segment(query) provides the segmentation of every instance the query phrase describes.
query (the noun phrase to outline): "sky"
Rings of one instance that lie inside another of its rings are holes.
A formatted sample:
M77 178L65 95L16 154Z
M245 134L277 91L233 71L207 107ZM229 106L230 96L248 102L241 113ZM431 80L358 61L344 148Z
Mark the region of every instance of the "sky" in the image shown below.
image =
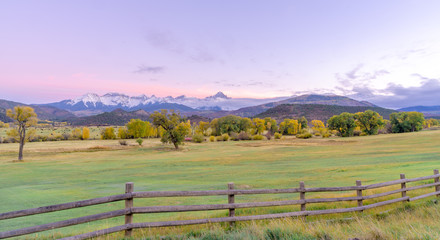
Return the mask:
M206 97L221 91L231 97L264 98L312 93L343 95L372 102L381 106L394 108L417 105L440 105L440 1L373 0L367 1L336 0L332 1L317 0L303 1L222 0L148 1L73 0L67 1L37 1L3 0L0 5L0 98L27 103L48 103L74 98L90 92L95 93L119 92L132 96L141 95Z

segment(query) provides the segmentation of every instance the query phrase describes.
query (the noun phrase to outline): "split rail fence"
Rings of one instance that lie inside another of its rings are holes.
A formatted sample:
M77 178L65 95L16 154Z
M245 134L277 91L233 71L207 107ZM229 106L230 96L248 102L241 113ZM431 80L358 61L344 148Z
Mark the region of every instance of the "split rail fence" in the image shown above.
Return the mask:
M0 239L19 236L105 219L121 216L125 216L125 224L123 225L74 236L62 238L66 240L86 239L121 231L125 231L125 236L130 237L133 229L145 228L179 226L201 224L228 222L232 225L238 221L245 221L306 216L353 212L360 212L365 210L398 202L413 201L432 196L440 197L440 175L438 170L434 170L434 175L409 179L405 178L405 174L400 174L400 179L386 182L367 185L362 185L360 180L356 181L356 186L310 188L306 188L304 182L300 182L299 188L279 189L264 189L244 190L234 189L234 184L229 182L227 190L191 191L158 191L134 192L134 183L126 183L125 194L115 195L74 202L3 213L0 213L0 220L9 219L70 209L120 201L125 201L125 209L96 214L52 223L8 231L0 232ZM139 198L180 197L215 196L218 195L227 195L228 204L186 205L162 206L134 207L132 199ZM133 214L204 211L209 210L229 210L228 217L188 220L133 223ZM282 193L298 193L301 197L297 200L258 202L235 203L235 195L262 194L280 194ZM271 214L244 216L235 216L235 209L280 206L287 206L290 205L300 205L300 211ZM316 203L332 203L341 201L357 201L357 207L319 210L306 210L307 204ZM317 192L346 192L348 191L356 191L356 197L318 198L306 198L306 193ZM400 189L369 195L363 195L363 191L400 184ZM400 197L367 205L362 204L364 200L373 199L400 193ZM434 187L434 191L429 193L412 197L407 196L407 192L428 187ZM410 187L406 187L406 183L423 181L434 179L434 182Z

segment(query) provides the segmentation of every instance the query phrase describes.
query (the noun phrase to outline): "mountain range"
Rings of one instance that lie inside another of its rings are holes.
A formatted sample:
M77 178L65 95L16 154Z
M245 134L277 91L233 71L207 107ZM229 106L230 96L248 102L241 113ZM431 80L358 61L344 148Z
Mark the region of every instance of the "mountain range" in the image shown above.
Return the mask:
M174 98L170 96L166 97L146 96L147 95L133 96L117 93L110 93L100 96L94 93L89 93L77 98L53 103L45 104L45 106L49 106L67 110L78 116L82 116L95 115L99 113L111 111L117 109L122 109L128 111L144 110L150 112L162 109L172 109L184 112L209 111L227 111L236 110L240 108L245 107L282 100L288 97L260 99L242 98L233 98L227 97L223 92L218 92L217 94L204 98L187 97L183 95Z

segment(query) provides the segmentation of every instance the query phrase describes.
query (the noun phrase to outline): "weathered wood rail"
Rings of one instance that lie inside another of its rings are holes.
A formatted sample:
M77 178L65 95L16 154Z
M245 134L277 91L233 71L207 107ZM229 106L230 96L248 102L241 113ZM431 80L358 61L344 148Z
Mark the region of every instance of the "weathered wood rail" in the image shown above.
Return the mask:
M400 174L400 179L386 182L367 185L363 185L358 179L355 186L310 188L306 188L304 182L300 182L298 188L280 189L261 189L245 190L235 189L233 183L228 183L228 190L190 191L160 191L134 192L134 183L126 183L125 194L116 195L80 201L9 212L0 213L0 220L3 220L34 215L107 203L119 201L125 201L125 209L118 210L97 214L41 225L8 231L0 232L0 239L19 236L105 219L121 216L125 216L125 225L113 227L84 234L63 238L67 240L85 239L122 231L125 231L125 236L130 237L133 229L144 228L179 226L212 223L228 222L232 225L238 221L245 221L318 215L353 212L360 212L365 210L403 201L413 201L432 196L440 197L440 175L438 170L434 170L434 175L407 179L404 174ZM133 223L133 214L202 211L209 210L229 210L228 217L202 219L154 222ZM133 202L135 198L182 197L211 196L226 195L228 200L228 204L186 205L162 206L134 207ZM283 193L300 193L299 200L235 203L235 195L262 194L280 194ZM300 211L271 214L244 216L235 216L235 210L242 208L271 207L289 205L300 205ZM331 203L340 201L357 201L357 207L319 210L306 210L307 204L318 203ZM317 192L346 192L355 191L356 197L314 198L306 198L306 193ZM400 185L400 189L369 195L363 195L364 191L394 185ZM393 199L365 205L363 201L373 199L400 193L400 197ZM407 192L430 187L435 187L434 191L429 193L412 197L407 196ZM433 178L434 182L411 187L407 187L407 183L432 180Z

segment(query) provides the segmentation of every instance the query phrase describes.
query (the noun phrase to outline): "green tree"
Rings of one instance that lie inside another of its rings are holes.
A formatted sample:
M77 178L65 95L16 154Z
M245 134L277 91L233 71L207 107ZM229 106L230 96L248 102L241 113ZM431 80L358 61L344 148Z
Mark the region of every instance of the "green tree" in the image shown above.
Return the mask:
M177 150L184 140L185 136L190 132L191 127L190 122L184 122L181 116L177 113L172 110L169 112L166 110L161 110L161 112L155 111L150 117L153 121L154 126L159 127L163 127L164 131L161 141L164 143L172 143Z
M131 119L129 123L126 124L129 136L133 138L141 138L146 136L147 124L143 121L139 119Z
M267 130L272 134L273 134L278 131L278 127L277 122L276 120L269 117L268 117L264 118L264 119L266 127Z
M397 112L399 113L394 113L390 114L390 119L392 130L393 133L397 133L410 132L419 131L423 129L423 124L425 120L424 117L423 113L415 112Z
M218 119L218 125L219 131L220 129L219 135L226 133L230 134L232 132L240 132L242 118L238 116L232 115L227 115L229 116L222 117Z
M239 127L239 132L236 133L244 132L248 132L249 129L251 129L253 124L251 119L246 117L245 118L241 118L240 120Z
M216 118L212 120L211 119L210 125L211 131L211 135L217 136L220 135L220 130L218 122L219 120L220 119Z
M14 121L17 126L15 129L16 134L18 135L19 145L19 149L18 160L21 161L23 160L23 150L25 143L29 138L32 132L30 131L26 134L26 130L37 123L37 114L35 113L33 108L25 106L17 106L13 109L8 109L6 113L7 116L14 120ZM11 133L7 135L16 135Z
M302 116L302 117L298 119L298 123L300 124L300 128L303 129L307 129L308 127L308 119L307 121L306 117Z
M350 113L345 112L339 115L336 115L332 117L328 120L328 125L329 129L338 131L339 133L342 137L346 137L353 136L353 132L356 126L356 121L355 123L354 115Z
M356 122L363 132L367 134L368 135L375 135L377 134L379 129L384 126L384 121L382 117L378 113L371 110L368 110L364 112L359 112L353 115L356 121Z

